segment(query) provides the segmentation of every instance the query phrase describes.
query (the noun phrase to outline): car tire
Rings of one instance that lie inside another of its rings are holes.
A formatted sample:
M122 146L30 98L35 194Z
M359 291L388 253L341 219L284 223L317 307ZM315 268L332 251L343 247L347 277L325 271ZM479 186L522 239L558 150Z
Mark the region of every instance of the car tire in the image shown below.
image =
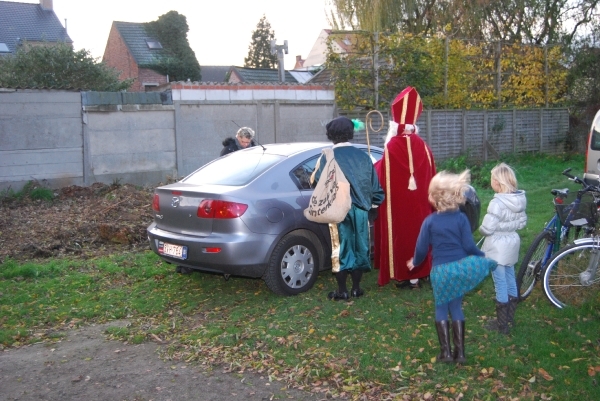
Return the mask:
M296 295L300 293L308 291L314 284L317 278L319 272L320 262L319 257L320 253L315 244L309 237L300 233L290 233L284 237L275 247L272 253L265 273L263 279L270 290L276 294L281 295Z

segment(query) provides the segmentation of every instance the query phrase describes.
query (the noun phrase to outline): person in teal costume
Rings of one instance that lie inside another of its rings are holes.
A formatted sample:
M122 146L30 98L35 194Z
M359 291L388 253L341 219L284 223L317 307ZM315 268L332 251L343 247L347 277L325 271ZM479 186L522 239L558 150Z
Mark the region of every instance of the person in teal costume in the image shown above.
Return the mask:
M363 272L371 270L370 249L369 210L377 207L383 202L384 194L370 156L366 152L355 147L349 142L353 138L355 125L353 121L345 117L339 117L326 124L326 134L328 139L333 142L333 149L334 157L349 183L352 202L351 208L343 221L337 224L329 224L332 243L332 271L335 275L338 285L338 289L329 293L328 298L334 300L347 300L351 297L358 297L364 295L364 290L359 287ZM322 160L315 175L315 183L318 181L326 163ZM346 283L348 274L352 280L352 288L349 296ZM355 123L361 124L359 120Z

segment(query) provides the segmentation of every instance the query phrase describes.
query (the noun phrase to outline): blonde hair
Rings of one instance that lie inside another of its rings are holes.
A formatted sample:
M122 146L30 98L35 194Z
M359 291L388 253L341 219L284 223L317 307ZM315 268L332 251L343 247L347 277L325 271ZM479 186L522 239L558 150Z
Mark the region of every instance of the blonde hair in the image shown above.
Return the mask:
M510 193L514 192L518 189L518 185L517 181L516 176L512 168L508 165L504 163L500 163L494 167L491 171L491 178L496 180L500 187L502 193Z
M432 179L429 186L429 195L434 207L440 212L458 209L459 205L465 202L465 193L468 189L470 181L470 171L466 170L459 174L451 173L446 171L442 171L436 174Z

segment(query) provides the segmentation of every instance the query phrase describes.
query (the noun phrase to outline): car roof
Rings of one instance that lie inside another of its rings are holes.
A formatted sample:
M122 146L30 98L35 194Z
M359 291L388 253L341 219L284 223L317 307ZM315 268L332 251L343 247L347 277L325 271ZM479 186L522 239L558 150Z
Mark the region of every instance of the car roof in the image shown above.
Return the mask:
M290 156L309 150L316 149L320 149L333 146L332 142L293 142L291 143L278 143L264 144L245 149L242 151L249 152L266 152L270 154L285 156ZM361 148L366 147L366 145L353 143L354 146Z

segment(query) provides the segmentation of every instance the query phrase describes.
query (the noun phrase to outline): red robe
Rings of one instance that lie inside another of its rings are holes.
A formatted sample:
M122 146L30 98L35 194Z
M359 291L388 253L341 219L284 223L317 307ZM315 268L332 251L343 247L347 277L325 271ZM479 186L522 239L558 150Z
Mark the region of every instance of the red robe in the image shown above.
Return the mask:
M422 222L433 210L428 200L428 192L429 184L436 171L433 154L425 142L416 134L410 135L398 135L392 138L386 146L384 157L374 165L379 177L381 185L385 192L385 201L380 205L378 216L374 223L374 266L379 269L378 285L387 285L392 280L400 281L425 277L429 275L431 270L431 254L429 253L425 261L410 272L406 264L409 259L413 257L417 240ZM413 175L416 185L416 190L409 190L410 169L407 136L410 141L410 146L413 162Z

